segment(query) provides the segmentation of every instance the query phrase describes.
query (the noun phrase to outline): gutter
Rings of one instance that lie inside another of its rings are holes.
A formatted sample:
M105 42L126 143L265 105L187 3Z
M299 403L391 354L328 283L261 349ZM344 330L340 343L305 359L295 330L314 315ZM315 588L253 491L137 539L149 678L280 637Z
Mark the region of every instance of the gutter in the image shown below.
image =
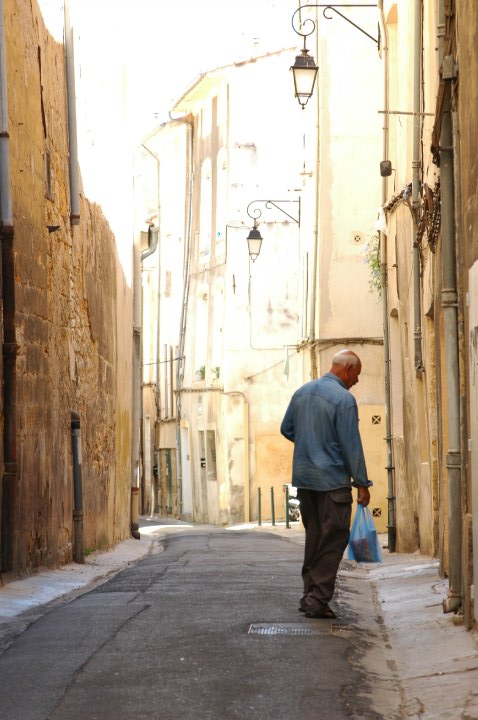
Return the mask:
M458 340L458 307L455 223L455 214L460 209L455 207L455 191L454 182L455 166L451 103L451 93L454 76L452 55L445 57L445 48L447 27L451 33L450 22L446 23L445 0L439 0L438 33L439 57L442 79L445 85L439 146L441 201L442 275L442 303L444 323L444 344L447 399L448 447L446 458L448 485L448 520L449 588L447 597L443 602L443 609L445 613L458 611L462 604L462 528L461 524L462 484L462 460L460 428L460 382Z
M422 71L422 4L421 0L415 0L414 13L414 56L413 123L413 148L412 171L412 201L415 235L413 246L413 279L414 301L414 358L416 374L424 371L422 352L421 287L420 260L420 242L418 233L420 204L420 181L421 159L420 139L421 123L421 97L420 86Z
M389 552L396 552L396 524L395 485L392 438L391 415L390 343L389 330L388 287L387 246L387 235L380 230L382 299L383 317L384 351L384 377L386 429L387 483L388 518L387 522L388 534L388 546ZM383 73L384 121L382 137L382 152L384 161L388 159L389 149L389 72L388 37L383 8L383 0L378 0L377 4L379 12L380 35L382 39ZM387 176L382 176L382 208L387 204Z
M9 572L13 570L14 560L13 546L15 530L15 498L18 479L17 468L16 409L16 359L18 348L16 341L15 316L15 290L13 245L14 232L11 190L10 155L8 123L8 111L4 9L4 0L0 0L0 226L2 315L3 327L2 350L2 377L3 391L2 395L3 427L3 465L2 484L0 490L1 505L0 528L0 572Z
M178 515L181 519L183 512L183 475L181 429L181 394L184 371L184 355L187 311L189 296L189 286L192 243L192 206L194 182L194 124L192 116L188 115L181 119L173 121L187 123L189 129L188 142L189 163L187 168L188 176L188 185L186 217L184 259L183 270L183 294L180 319L178 361L176 367L176 421L177 455L178 506Z
M77 131L75 74L74 61L74 41L73 32L70 21L70 13L69 0L65 0L64 6L65 32L66 72L67 105L68 123L69 174L70 184L70 221L72 225L78 225L80 221L80 214L78 156Z

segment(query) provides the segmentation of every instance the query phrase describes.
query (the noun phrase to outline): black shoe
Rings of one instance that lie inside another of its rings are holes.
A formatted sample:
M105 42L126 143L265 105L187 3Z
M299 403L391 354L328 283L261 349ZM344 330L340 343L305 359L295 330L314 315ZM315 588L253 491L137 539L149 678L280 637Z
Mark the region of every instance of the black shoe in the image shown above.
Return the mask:
M309 602L304 603L305 607L304 610L305 616L309 618L324 619L335 619L336 615L327 604L317 603L313 603L309 601Z

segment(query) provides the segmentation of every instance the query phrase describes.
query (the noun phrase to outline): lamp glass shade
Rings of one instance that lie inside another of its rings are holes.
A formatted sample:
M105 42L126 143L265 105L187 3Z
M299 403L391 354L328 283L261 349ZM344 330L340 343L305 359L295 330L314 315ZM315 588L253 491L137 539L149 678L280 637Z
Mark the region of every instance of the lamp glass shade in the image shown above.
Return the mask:
M296 57L295 62L291 69L293 73L294 81L295 96L303 107L307 104L308 100L312 95L318 70L313 57L309 55L307 49L304 48L299 56Z
M249 254L252 260L255 261L260 252L262 241L262 237L257 227L253 227L250 231L247 238Z

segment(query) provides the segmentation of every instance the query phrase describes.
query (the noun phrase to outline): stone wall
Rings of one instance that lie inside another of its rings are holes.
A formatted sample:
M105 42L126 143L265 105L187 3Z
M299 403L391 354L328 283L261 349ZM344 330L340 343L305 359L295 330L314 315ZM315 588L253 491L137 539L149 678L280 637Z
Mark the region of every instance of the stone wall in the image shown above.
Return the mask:
M129 534L129 506L131 435L130 400L131 333L125 333L118 348L118 295L124 312L133 302L116 253L115 238L100 207L81 195L81 217L79 226L70 226L69 194L67 107L65 80L65 48L47 32L37 4L5 0L5 21L11 176L14 230L12 263L3 263L3 283L14 277L14 324L17 347L15 412L9 422L15 422L16 475L12 499L4 498L2 542L11 544L10 560L1 570L18 576L42 564L55 565L71 560L73 536L72 497L71 411L78 413L81 421L84 524L84 545L86 549L106 547ZM12 529L9 538L5 531L7 517Z

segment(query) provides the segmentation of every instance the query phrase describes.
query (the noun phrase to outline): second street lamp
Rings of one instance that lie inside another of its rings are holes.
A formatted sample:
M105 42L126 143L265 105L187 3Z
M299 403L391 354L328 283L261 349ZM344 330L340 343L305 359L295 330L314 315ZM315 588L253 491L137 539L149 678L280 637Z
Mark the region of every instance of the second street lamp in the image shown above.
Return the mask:
M247 238L249 255L253 263L259 255L263 239L258 228L257 222L258 221L254 220L254 224L249 233Z
M246 211L249 217L253 219L253 226L250 230L247 240L249 255L253 262L256 260L260 252L263 239L258 228L258 220L262 215L262 210L258 207L251 208L255 205L263 205L268 210L274 208L286 216L300 227L300 197L296 200L263 200L259 199L251 201L248 205ZM291 203L298 204L298 217L295 217L286 211L281 205Z

